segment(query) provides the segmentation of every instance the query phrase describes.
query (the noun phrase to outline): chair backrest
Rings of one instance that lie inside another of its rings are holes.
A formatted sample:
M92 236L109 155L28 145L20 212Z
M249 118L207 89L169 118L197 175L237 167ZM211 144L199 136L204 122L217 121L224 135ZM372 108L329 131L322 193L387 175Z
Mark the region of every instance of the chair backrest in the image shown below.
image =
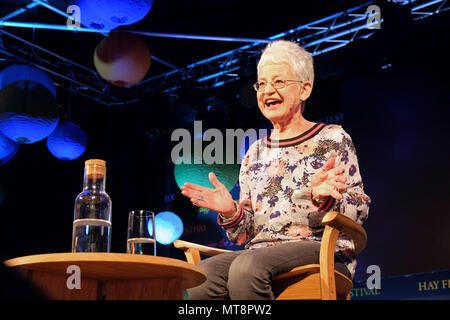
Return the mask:
M355 254L358 254L365 248L367 240L367 234L363 227L351 219L335 211L327 213L321 222L326 226L322 238L320 252L320 267L321 295L323 300L336 300L336 287L334 261L336 242L340 233L341 232L351 237L354 242L355 248Z
M365 247L367 242L367 234L364 228L359 224L353 220L335 211L333 211L326 214L321 222L325 225L332 227L349 236L353 239L355 246L355 255L359 254Z

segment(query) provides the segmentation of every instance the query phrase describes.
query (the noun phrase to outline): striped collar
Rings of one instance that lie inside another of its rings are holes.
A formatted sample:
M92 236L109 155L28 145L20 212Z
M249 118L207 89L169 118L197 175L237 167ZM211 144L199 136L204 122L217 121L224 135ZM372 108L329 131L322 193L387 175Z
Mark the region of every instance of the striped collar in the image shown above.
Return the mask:
M313 137L321 131L327 124L321 123L316 123L314 126L301 134L299 136L287 139L279 140L271 140L269 135L265 136L262 140L262 145L271 148L283 147L287 147L294 146L300 144L309 139Z

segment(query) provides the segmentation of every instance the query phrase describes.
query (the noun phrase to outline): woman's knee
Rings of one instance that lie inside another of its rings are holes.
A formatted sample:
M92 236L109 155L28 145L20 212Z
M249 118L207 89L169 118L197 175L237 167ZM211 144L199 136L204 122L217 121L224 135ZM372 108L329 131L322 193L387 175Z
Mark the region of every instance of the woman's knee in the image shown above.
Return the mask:
M197 265L203 272L206 276L206 281L199 286L187 290L187 291L191 300L203 299L224 299L228 296L227 281L230 264L238 253L237 251L236 253L224 254L206 259L201 261Z
M245 288L252 290L259 290L261 286L265 287L270 284L271 278L270 270L267 270L263 260L260 256L256 255L251 251L242 254L234 260L230 267L228 278L228 287L229 291L238 290Z
M257 254L252 250L236 258L231 265L228 276L228 281L227 285L229 293L230 299L250 300L259 299L273 299L273 293L270 284L272 276L266 260L264 262L264 257Z

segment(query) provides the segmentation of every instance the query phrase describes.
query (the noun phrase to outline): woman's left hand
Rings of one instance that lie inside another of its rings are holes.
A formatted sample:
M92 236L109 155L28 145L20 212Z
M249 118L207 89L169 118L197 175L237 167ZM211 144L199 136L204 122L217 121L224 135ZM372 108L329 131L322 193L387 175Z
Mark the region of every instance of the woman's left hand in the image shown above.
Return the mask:
M319 199L323 199L330 196L336 199L342 199L342 193L349 187L346 183L346 178L344 174L345 168L341 166L337 167L335 165L335 159L337 156L337 154L333 154L327 161L322 169L313 175L311 179L311 190L313 197Z

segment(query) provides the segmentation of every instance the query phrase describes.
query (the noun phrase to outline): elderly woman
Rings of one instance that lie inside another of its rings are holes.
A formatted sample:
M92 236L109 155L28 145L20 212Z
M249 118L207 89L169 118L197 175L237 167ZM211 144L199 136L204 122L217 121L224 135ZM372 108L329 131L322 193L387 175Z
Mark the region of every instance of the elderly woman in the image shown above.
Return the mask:
M202 261L197 265L207 274L207 280L201 285L187 291L191 299L274 299L270 279L281 273L287 272L295 267L319 262L320 243L324 227L320 222L328 210L338 211L362 224L367 217L370 199L364 192L354 145L349 135L339 125L327 125L306 120L303 116L304 106L312 91L314 77L313 60L310 54L294 42L279 40L271 43L265 49L258 64L258 79L254 86L257 93L258 106L264 116L273 124L274 130L267 136L252 144L242 162L240 173L240 201L234 201L225 187L211 171L208 177L215 188L211 189L188 183L182 187L182 194L190 198L193 204L219 212L218 223L225 229L229 240L239 244L246 243L246 249L218 255ZM352 241L342 235L338 239L335 257L335 268L348 276L354 276L356 264Z

